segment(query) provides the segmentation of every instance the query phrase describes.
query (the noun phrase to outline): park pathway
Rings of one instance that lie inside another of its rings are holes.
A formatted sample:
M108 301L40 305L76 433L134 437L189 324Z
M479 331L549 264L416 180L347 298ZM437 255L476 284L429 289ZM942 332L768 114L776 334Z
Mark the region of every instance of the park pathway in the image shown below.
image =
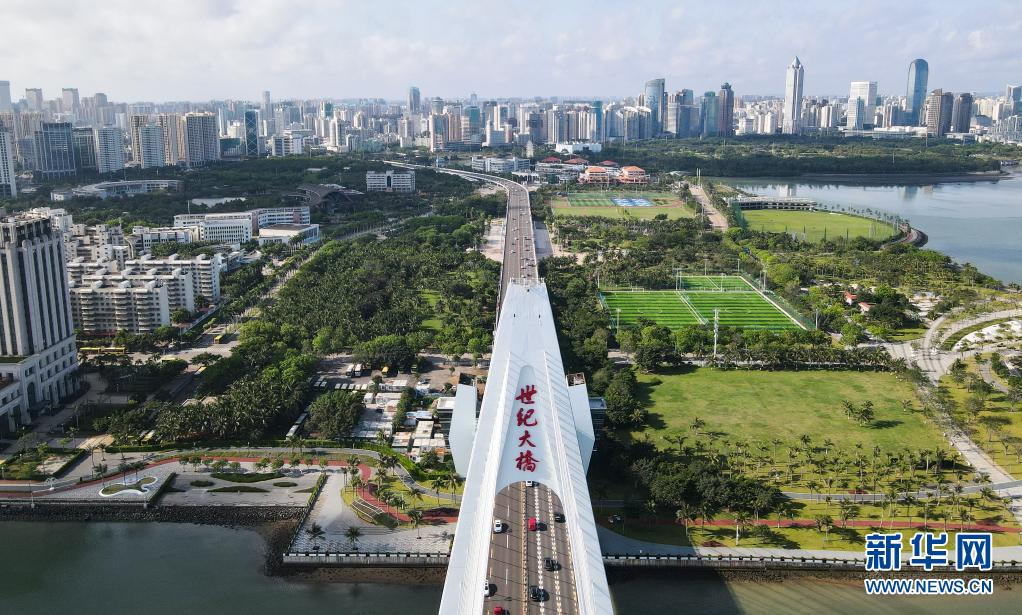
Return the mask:
M729 225L727 219L715 206L707 195L702 186L695 184L690 184L690 191L703 208L710 221L713 230L724 232L728 230Z

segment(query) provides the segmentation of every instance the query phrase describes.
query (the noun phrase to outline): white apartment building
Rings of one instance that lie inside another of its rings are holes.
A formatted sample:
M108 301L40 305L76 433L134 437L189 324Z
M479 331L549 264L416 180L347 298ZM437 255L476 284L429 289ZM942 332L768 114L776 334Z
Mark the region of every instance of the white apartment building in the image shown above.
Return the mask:
M0 352L0 405L6 415L0 418L0 432L14 433L19 425L28 424L35 413L74 392L77 386L74 374L78 365L61 233L52 227L48 217L28 214L0 219Z
M187 113L182 118L180 129L181 133L181 156L188 167L201 166L220 159L219 138L215 114L210 113Z
M189 243L201 241L201 232L199 226L185 227L144 227L138 226L133 228L131 234L126 238L126 242L131 246L134 254L139 255L150 250L154 245L166 243Z
M208 214L183 214L174 216L174 228L198 227L201 241L211 241L232 245L244 243L256 238L259 228L276 224L308 224L312 221L309 206L297 206L295 207L263 208L241 212L235 212Z
M289 134L278 135L271 138L271 156L276 157L282 157L296 155L300 155L304 153L304 137L287 133Z
M14 136L8 131L0 130L0 199L8 198L12 199L17 196L17 187L14 160Z
M70 291L73 316L77 328L92 334L115 334L121 330L136 334L150 333L163 326L171 325L171 314L178 308L195 310L190 275L178 270L168 275L128 274L112 274L102 271L85 276L80 284L72 282Z
M366 175L367 191L400 192L415 192L415 172L410 170L408 171L396 171L391 169L384 172L368 171Z
M98 172L102 174L121 171L125 165L123 132L117 127L109 126L95 129L95 136Z
M154 124L147 124L138 127L137 131L138 133L139 151L137 159L139 161L141 168L152 168L165 166L165 155L164 151L165 145L163 130L158 126Z
M221 296L220 283L221 274L224 268L224 260L221 254L217 253L211 256L201 254L191 258L180 258L176 254L168 257L154 257L150 255L143 255L138 258L126 261L124 265L125 269L153 272L162 275L171 274L176 268L191 274L193 289L193 294L196 299L203 297L213 303L219 302Z
M508 158L473 156L471 160L471 167L474 171L492 173L505 174L520 171L528 171L530 168L530 160L525 158L512 157Z
M299 242L301 246L310 245L320 241L320 229L318 224L276 224L259 228L258 241L260 247L269 243L280 243L295 247L294 242Z

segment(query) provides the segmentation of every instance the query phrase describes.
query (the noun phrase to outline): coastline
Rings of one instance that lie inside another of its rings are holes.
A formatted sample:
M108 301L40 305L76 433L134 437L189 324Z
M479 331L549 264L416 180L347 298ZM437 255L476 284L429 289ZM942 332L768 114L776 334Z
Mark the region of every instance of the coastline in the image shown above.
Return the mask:
M1002 171L993 171L989 172L959 173L879 174L834 174L812 173L786 178L801 181L827 183L863 183L879 185L927 185L943 183L957 183L995 181L1013 178L1013 174Z

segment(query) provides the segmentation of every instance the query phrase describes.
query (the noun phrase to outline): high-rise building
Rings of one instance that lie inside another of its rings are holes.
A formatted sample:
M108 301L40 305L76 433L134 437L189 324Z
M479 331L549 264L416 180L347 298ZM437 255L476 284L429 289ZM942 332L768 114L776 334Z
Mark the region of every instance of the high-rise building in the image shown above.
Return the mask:
M797 55L787 69L784 94L782 131L786 134L798 134L801 130L801 112L804 78L804 68Z
M1006 95L1008 110L1009 114L1022 115L1022 85L1008 85L1006 88Z
M846 127L850 130L872 129L874 125L874 120L877 90L877 81L857 81L851 83L848 103ZM861 104L856 103L857 99Z
M181 116L177 114L158 114L156 117L156 124L160 127L163 132L164 158L164 164L167 166L174 166L178 164L182 157L180 150L181 138L180 132Z
M717 134L723 137L734 136L734 94L730 84L725 82L721 87L718 97L719 104Z
M72 132L73 149L75 166L77 171L95 171L98 169L96 155L96 144L94 130L90 127L74 128Z
M73 149L72 126L71 122L42 122L39 129L34 133L36 163L39 176L43 181L66 177L72 177L76 174Z
M152 168L165 166L165 152L164 133L161 127L156 124L146 124L138 127L138 141L139 147L137 161L142 168Z
M652 136L659 136L664 130L664 118L666 113L665 80L662 78L650 79L645 83L644 98L646 107L650 109L652 125Z
M140 131L142 127L150 123L148 115L142 114L136 114L129 117L129 128L130 144L132 155L132 159L136 162L141 162L141 152Z
M972 117L973 97L972 93L959 93L954 100L952 114L951 131L958 133L969 133Z
M927 132L939 137L946 135L951 129L954 101L954 97L952 93L948 92L944 92L940 88L932 91L927 100L926 115L926 122Z
M410 116L419 113L420 107L420 91L418 87L413 86L409 88L407 104L407 115Z
M75 373L78 366L62 234L52 227L50 217L28 214L0 219L0 297L0 380L13 382L18 403L12 407L8 405L6 420L0 420L0 433L6 435L16 432L19 425L28 424L34 415L76 391ZM67 131L70 146L70 126Z
M29 111L42 111L44 101L42 89L37 88L26 88L25 93L26 103Z
M700 105L700 134L705 137L708 136L716 136L718 128L718 104L716 92L708 91L703 94Z
M12 199L17 196L17 188L14 163L14 158L15 140L12 132L0 129L0 199L10 198Z
M246 109L244 112L244 125L245 155L248 157L253 158L259 156L259 130L258 111L254 109Z
M928 81L928 62L923 59L915 59L910 63L906 91L905 121L907 125L914 126L920 125L920 121L924 119L921 115L925 103Z
M63 88L61 102L62 111L66 114L78 115L80 110L80 100L79 93L77 88Z
M95 131L95 136L97 156L97 167L99 173L108 173L121 171L125 167L124 150L124 140L123 133L119 128L111 126L98 128Z
M11 112L13 108L10 89L10 82L5 80L0 80L0 113Z
M182 129L182 157L187 167L201 166L220 159L219 139L216 124L216 116L211 113L188 113L183 116Z

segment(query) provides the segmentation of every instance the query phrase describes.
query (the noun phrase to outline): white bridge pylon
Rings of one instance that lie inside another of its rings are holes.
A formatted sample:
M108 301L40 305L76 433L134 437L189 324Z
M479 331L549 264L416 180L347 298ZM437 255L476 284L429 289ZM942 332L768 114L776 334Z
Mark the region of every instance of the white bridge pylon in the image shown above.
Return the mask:
M493 509L496 496L506 486L529 479L548 486L561 500L571 551L571 563L580 614L609 614L613 612L585 475L593 449L593 428L585 383L569 386L564 372L546 286L541 282L512 282L506 290L495 336L487 384L477 422L474 391L469 387L459 387L451 425L451 446L458 472L466 477L458 525L449 563L440 610L441 615L477 615L483 612L484 599L479 589L487 575Z

